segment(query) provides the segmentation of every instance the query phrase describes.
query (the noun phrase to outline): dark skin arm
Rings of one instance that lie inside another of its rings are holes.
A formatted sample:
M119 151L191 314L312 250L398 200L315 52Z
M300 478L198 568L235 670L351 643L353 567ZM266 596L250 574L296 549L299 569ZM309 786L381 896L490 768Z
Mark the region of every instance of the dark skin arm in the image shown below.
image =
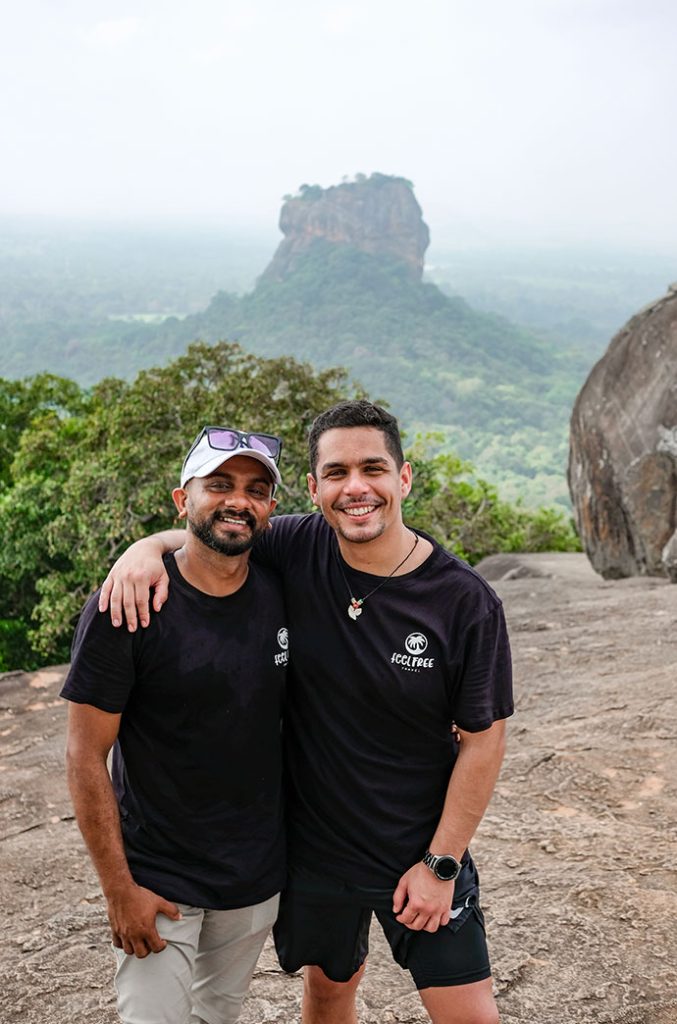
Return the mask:
M125 855L117 803L107 767L107 756L118 734L121 715L108 713L89 705L70 702L66 761L69 787L77 821L99 877L107 904L113 944L128 954L141 958L162 951L168 943L157 934L156 915L161 913L174 920L180 919L181 915L176 905L134 882Z

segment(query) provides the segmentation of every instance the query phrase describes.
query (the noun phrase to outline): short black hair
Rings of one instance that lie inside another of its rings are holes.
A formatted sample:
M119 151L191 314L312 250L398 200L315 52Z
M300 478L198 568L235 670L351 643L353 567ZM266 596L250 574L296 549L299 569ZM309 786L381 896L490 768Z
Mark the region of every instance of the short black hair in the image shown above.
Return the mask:
M405 461L397 419L381 407L365 399L341 401L317 416L311 426L309 434L309 459L311 474L315 474L317 465L319 442L321 436L324 432L336 428L365 427L373 427L383 432L386 449L394 460L399 471Z

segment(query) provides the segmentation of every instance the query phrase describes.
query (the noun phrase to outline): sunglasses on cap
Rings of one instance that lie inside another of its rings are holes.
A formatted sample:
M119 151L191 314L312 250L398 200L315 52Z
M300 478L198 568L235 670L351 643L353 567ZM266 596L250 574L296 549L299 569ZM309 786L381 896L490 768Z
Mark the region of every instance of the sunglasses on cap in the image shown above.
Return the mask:
M266 455L277 463L279 460L282 448L282 439L276 436L257 432L242 432L236 429L216 426L205 426L198 434L189 451L184 461L184 465L200 442L206 436L209 446L218 451L234 451L240 448L248 448Z

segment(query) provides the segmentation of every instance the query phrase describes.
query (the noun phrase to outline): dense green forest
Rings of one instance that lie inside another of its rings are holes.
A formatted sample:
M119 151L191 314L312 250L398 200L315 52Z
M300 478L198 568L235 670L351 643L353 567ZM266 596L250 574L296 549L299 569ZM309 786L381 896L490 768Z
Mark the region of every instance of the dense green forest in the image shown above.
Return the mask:
M189 317L180 327L209 341L224 333L257 353L272 355L288 352L322 367L337 362L347 367L372 394L384 394L410 429L438 431L444 445L479 464L482 472L506 485L508 475L518 481L511 494L534 503L569 503L564 476L570 410L589 367L584 353L544 342L533 332L518 327L501 317L475 311L462 298L447 296L433 284L414 280L405 266L392 259L372 256L348 247L318 241L299 259L293 275L281 281L262 279L255 290L236 302L225 292L216 296L204 314Z
M87 389L64 377L44 374L18 381L0 379L0 527L4 541L0 553L0 671L67 659L73 627L85 598L99 585L116 556L133 540L174 523L172 496L184 452L201 426L210 421L278 433L285 439L279 512L309 511L306 484L306 433L316 413L340 399L362 393L340 369L317 370L288 356L268 360L248 353L235 344L196 344L167 366L141 371L132 382L110 377ZM427 438L411 438L410 453L415 466L415 486L404 511L409 522L427 529L445 545L473 562L495 551L576 549L578 542L567 517L550 509L530 510L501 501L494 488L474 475L472 467L448 453L434 453Z
M560 346L573 345L594 357L602 354L612 337L631 316L652 300L664 294L677 272L677 255L614 251L580 252L573 250L544 249L487 251L483 249L456 252L439 248L427 269L427 276L449 294L462 294L474 308L499 314L537 332L539 336Z
M470 461L511 500L569 508L565 476L570 409L579 388L613 333L642 304L662 292L673 274L670 259L546 253L431 250L427 282L414 281L395 261L320 242L304 256L293 275L283 281L255 280L273 246L272 233L247 240L206 229L192 233L109 231L82 228L42 234L29 227L11 229L0 224L0 374L11 379L47 370L90 386L107 374L129 379L142 368L161 364L183 352L194 339L238 341L254 353L271 356L289 354L320 367L341 364L373 394L384 396L410 432L436 431L439 451L451 449Z
M434 285L414 280L404 265L391 258L371 256L350 247L318 241L300 259L293 275L282 281L262 279L254 290L242 296L219 291L202 313L168 317L159 323L78 315L63 294L38 327L33 319L15 319L11 326L14 354L5 358L7 376L20 376L33 363L91 385L107 373L123 377L182 353L194 339L238 341L254 353L270 356L289 354L323 368L340 362L372 393L387 397L396 413L410 428L436 430L444 443L470 459L489 452L499 438L502 452L498 467L485 458L479 463L504 481L507 475L519 480L518 492L531 502L567 502L563 472L568 414L587 367L582 355L542 342L534 333L516 327L503 318L474 311L462 298L447 296ZM538 475L538 488L528 485Z

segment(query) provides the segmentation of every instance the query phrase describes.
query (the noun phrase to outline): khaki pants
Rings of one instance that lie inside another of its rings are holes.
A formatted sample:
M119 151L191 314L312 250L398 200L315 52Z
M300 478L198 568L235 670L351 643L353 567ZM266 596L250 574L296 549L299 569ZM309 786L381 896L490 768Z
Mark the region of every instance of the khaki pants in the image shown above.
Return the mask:
M163 915L157 917L158 933L169 942L163 951L140 959L115 949L118 966L115 981L118 998L118 1011L123 1024L236 1024L259 954L277 915L279 899L278 894L262 904L234 910L216 911L178 904L183 919L174 922Z

